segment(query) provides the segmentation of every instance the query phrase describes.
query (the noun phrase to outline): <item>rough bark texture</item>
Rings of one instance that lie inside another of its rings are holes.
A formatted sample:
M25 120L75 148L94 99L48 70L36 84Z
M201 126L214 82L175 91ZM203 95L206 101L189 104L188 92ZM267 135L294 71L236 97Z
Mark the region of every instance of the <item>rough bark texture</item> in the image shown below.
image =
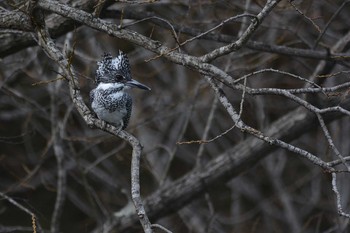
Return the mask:
M1 158L0 195L8 205L0 230L8 231L95 232L130 232L142 230L147 233L160 230L167 232L273 232L330 231L344 232L348 225L349 212L348 175L350 170L348 137L350 116L348 96L349 82L349 47L350 37L348 7L350 2L308 1L189 1L75 1L32 0L0 3L0 79L1 102L0 121L5 123L0 128ZM132 91L134 106L131 124L124 132L96 118L88 103L88 94L93 85L96 62L105 51L114 54L120 49L127 53L131 61L133 77L152 87L152 93ZM14 224L11 219L19 213L26 215ZM32 207L21 204L22 199Z

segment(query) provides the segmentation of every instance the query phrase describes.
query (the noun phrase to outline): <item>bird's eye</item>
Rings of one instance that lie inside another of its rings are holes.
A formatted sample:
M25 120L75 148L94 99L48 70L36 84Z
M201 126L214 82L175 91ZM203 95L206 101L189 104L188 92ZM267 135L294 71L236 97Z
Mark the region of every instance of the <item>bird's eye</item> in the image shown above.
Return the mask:
M116 75L115 78L116 81L121 82L123 81L124 77L121 75Z

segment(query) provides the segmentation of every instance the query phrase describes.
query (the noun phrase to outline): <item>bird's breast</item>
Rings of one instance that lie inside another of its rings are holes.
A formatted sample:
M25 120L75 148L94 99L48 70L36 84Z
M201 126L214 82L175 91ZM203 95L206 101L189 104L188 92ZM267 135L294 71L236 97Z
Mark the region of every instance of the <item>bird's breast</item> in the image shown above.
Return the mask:
M100 85L95 89L91 106L95 113L97 114L98 118L113 124L119 124L124 117L128 115L129 111L131 111L130 107L131 101L131 97L126 93L115 88L110 85L110 88L106 88L107 85L102 85L102 88Z

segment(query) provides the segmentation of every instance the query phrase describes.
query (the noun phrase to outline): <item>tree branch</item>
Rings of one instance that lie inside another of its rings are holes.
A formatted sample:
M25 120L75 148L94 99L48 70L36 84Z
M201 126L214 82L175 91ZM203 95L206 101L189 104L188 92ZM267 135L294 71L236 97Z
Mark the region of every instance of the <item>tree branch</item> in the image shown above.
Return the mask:
M239 38L238 40L233 43L230 44L219 48L212 51L205 55L200 58L203 62L209 62L219 57L232 52L238 50L244 46L245 44L256 30L263 20L272 10L280 1L281 0L268 0L266 4L260 13L253 19L251 23L245 31Z
M59 65L65 75L68 81L71 97L82 117L84 118L88 125L97 127L115 136L117 136L129 142L133 149L132 156L131 176L132 184L131 193L138 217L146 233L151 233L153 232L150 221L149 221L141 200L140 194L139 173L140 157L142 148L139 141L134 137L126 132L118 130L114 127L110 125L105 126L105 123L94 118L87 106L85 104L80 94L80 90L74 70L69 61L60 51L50 37L42 16L42 12L35 5L33 8L33 23L36 27L37 35L39 44L49 57ZM54 224L52 229L57 230L57 228Z
M267 155L279 148L254 137L249 137L207 163L204 167L199 166L180 178L159 188L151 195L144 199L146 211L151 221L165 216L178 210L196 198L202 196L205 191L218 184L218 182L225 182L235 177L248 170ZM278 138L286 142L293 141L305 133L317 127L317 118L315 114L310 112L302 107L299 107L279 119L270 125L264 131L269 137ZM133 230L138 219L131 215L124 215L117 219L112 219L105 222L104 226L109 226L110 229L116 227L123 232L129 232ZM325 115L325 122L329 123L336 120L344 115L338 113L334 113ZM321 162L320 166L325 169L332 171L331 164L325 164L319 159L315 158L317 161L310 161L318 163ZM348 100L345 106L350 108L350 103ZM93 232L98 232L101 230L97 229Z

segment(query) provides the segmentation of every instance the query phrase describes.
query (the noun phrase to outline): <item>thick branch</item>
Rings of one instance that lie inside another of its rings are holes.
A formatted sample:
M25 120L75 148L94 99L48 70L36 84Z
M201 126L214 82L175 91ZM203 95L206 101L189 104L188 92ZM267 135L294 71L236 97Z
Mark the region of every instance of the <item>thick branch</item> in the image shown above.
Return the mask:
M21 31L10 32L6 33L2 32L0 35L0 44L3 46L0 46L0 57L4 57L19 51L27 47L37 45L32 35L33 31L33 27L30 15L22 12L14 11L0 11L0 29L15 29ZM76 22L68 18L57 15L52 14L47 17L46 22L50 34L54 39L65 34L68 32L73 30L79 26ZM75 0L71 5L77 9L81 9L88 12L92 12L95 5L97 1L79 0ZM111 5L114 1L107 1L106 6Z
M204 194L206 190L214 186L219 182L224 182L237 176L243 172L248 170L263 158L278 147L273 146L255 137L250 137L207 163L205 167L194 169L181 178L160 188L154 193L145 199L145 207L149 217L153 220L157 219L178 210L196 198ZM266 128L266 135L288 142L293 141L305 133L318 126L316 115L301 107L298 108L282 117ZM110 227L118 227L119 231L127 232L131 231L134 227L138 220L135 216L130 215L115 219L105 223ZM342 116L340 113L326 115L325 120L328 123L337 119ZM346 107L349 107L350 103L348 101Z
M29 21L29 16L22 12L18 11L0 11L0 28L5 29L17 30L26 31L30 31L34 28L33 27L30 20Z
M109 125L105 126L103 122L94 118L82 99L82 98L75 73L69 61L57 47L50 37L44 22L41 11L35 5L33 12L33 24L36 25L37 35L39 44L51 59L59 65L66 77L68 81L71 97L81 115L89 125L97 127L123 139L129 142L129 144L133 147L132 158L132 170L131 174L132 182L132 190L131 192L137 214L144 230L147 233L152 233L153 231L149 220L146 214L140 195L139 173L140 157L142 148L139 141L134 137L126 132L118 130L114 127ZM57 230L57 226L53 225L52 230Z
M7 29L16 29L20 31L10 33L10 32L1 34L0 39L2 45L0 48L0 57L4 57L27 47L36 45L36 44L31 35L32 27L28 15L18 12L0 12L5 16L0 22L0 28ZM250 40L245 43L244 47L254 50L291 56L315 59L330 60L350 60L348 54L314 50L288 47L280 45L268 44L257 41ZM68 19L69 15L63 16L51 15L46 19L50 34L54 39L80 26L76 24L74 20ZM158 20L154 14L139 12L135 12L125 8L123 16L126 19L137 19L139 20L147 18L147 22L151 22L156 25L170 29L170 25L161 20ZM219 42L230 43L238 38L235 37L217 33L209 33L201 36L199 39L205 39ZM202 31L192 28L172 24L173 29L185 34L190 35L195 37L203 33ZM91 12L93 7L92 1L85 1L81 0L75 4L75 8ZM101 17L119 17L123 13L118 10L108 10L101 13ZM107 1L106 6L110 5L111 1Z

